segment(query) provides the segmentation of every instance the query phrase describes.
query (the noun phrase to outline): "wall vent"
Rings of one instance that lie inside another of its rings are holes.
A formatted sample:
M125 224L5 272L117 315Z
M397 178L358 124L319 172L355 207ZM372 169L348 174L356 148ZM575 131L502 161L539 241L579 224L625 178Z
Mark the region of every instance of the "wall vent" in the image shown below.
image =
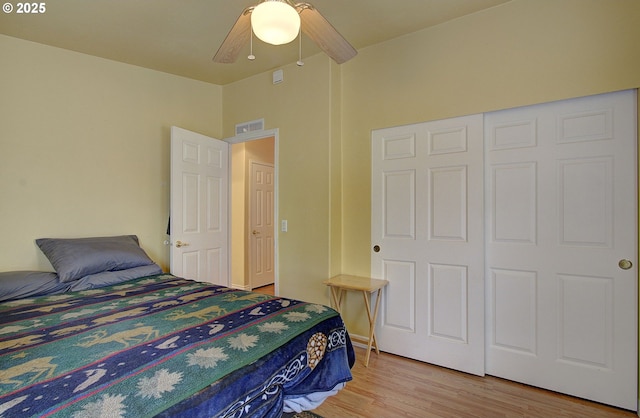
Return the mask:
M254 131L264 130L264 119L256 120L247 122L239 124L236 124L235 129L235 134L237 135Z

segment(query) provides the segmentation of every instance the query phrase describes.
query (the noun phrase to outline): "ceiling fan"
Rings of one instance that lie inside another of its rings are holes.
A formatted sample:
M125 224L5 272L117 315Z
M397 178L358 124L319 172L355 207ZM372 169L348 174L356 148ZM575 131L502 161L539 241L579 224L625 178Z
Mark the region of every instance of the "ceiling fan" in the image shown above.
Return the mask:
M313 5L303 2L294 4L291 0L262 0L256 5L245 8L233 26L212 60L218 63L232 63L236 61L242 49L250 39L252 30L258 38L268 43L276 45L287 43L296 38L301 31L310 38L331 58L340 65L353 57L358 53L355 49L320 13ZM275 30L276 32L289 31L285 39L272 40L261 33L263 19L267 20L267 25L271 25L267 30Z

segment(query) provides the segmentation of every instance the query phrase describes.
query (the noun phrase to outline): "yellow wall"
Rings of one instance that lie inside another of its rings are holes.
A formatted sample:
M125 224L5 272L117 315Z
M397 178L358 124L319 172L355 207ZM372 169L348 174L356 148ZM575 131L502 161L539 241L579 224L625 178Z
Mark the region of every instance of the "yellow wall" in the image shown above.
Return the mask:
M328 293L321 280L336 273L370 274L370 134L375 129L624 89L640 87L640 2L636 0L516 0L497 7L359 51L359 56L339 67L322 54L306 59L304 67L284 66L284 83L273 86L271 71L222 87L6 37L0 35L0 192L0 229L6 238L0 242L0 270L49 267L32 240L42 236L79 236L127 233L138 234L145 249L166 268L169 249L163 245L168 214L169 128L172 124L219 138L233 136L235 123L264 118L267 129L279 129L278 163L279 173L279 218L289 220L289 232L279 234L279 280L282 295L329 303ZM360 299L354 299L345 315L353 332L364 335L366 321L355 321L351 309L361 314Z
M357 57L336 69L326 57L318 56L302 68L285 67L285 84L271 86L269 73L224 87L224 129L230 131L236 122L264 117L268 128L281 128L280 161L280 219L290 219L291 232L280 235L280 289L284 295L314 298L328 295L318 290L324 275L338 273L370 275L370 136L373 129L489 111L605 92L640 87L640 2L633 0L516 0L509 3L381 44L360 50ZM362 319L362 306L359 295L349 295L345 316L351 331L360 335L366 335L366 320ZM318 218L315 224L299 222L314 219L308 212L312 206ZM304 187L309 182L320 185L320 189ZM326 244L331 246L328 259L324 251ZM286 80L293 72L296 80Z
M370 136L373 129L489 111L625 89L640 87L640 2L632 0L518 0L377 46L359 51L358 57L343 67L343 105L344 213L343 270L348 273L368 275L370 271L370 212L362 209L360 202L370 201L370 159L361 157L370 154Z
M333 65L321 54L306 60L303 68L294 65L284 66L284 83L273 85L271 71L224 87L223 115L226 136L232 136L235 124L246 121L265 118L265 129L279 129L277 156L279 197L278 206L279 218L288 220L288 232L279 233L278 253L280 293L285 296L301 298L311 301L328 302L326 288L321 282L330 274L332 232L330 222L332 210L331 194L340 192L331 189L332 166L339 163L332 152L331 105L332 101L331 78Z
M12 38L0 35L0 229L4 237L0 242L0 270L52 269L33 241L40 237L72 237L98 235L137 234L148 254L166 270L169 262L168 248L164 244L169 208L169 144L170 126L175 125L215 137L221 136L222 87Z
M245 257L245 219L246 197L245 191L246 177L246 152L244 143L232 145L230 149L231 169L231 217L230 221L231 225L230 280L233 288L245 289L246 287L244 255Z

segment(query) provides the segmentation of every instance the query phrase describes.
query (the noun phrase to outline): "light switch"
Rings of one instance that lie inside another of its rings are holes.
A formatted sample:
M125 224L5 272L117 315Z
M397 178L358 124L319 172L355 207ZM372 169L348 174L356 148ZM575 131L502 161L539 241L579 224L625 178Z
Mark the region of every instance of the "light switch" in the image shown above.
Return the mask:
M281 232L287 232L288 228L288 224L287 220L282 220L281 223Z

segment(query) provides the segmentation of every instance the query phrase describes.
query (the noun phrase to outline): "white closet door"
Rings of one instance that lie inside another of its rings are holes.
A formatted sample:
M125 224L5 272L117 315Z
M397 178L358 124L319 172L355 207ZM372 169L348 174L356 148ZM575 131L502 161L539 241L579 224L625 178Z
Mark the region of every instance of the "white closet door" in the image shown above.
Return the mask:
M637 244L636 93L628 91L489 113L485 119L486 164L487 262L487 373L509 379L633 410L637 404Z
M384 291L377 329L377 336L381 350L475 374L484 375L484 293L483 176L482 115L477 115L373 131L372 139L372 276L390 281Z

